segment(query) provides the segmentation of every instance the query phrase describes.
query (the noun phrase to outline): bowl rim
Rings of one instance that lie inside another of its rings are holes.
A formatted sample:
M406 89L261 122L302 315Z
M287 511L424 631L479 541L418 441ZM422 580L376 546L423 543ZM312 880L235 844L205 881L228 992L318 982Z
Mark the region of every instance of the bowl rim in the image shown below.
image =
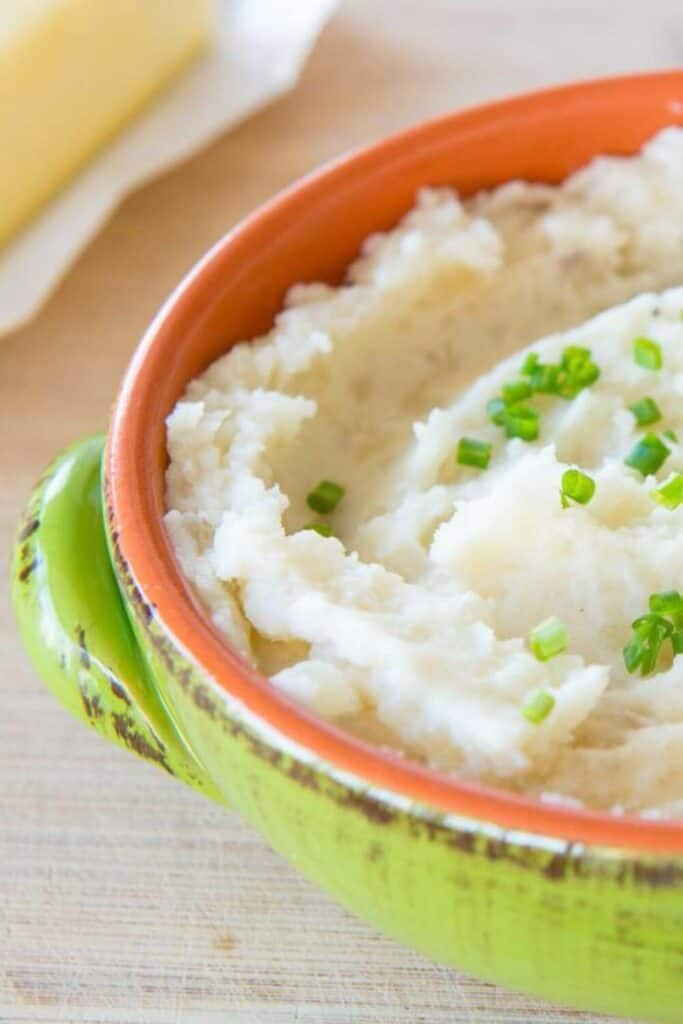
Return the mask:
M281 692L237 654L210 621L179 570L161 519L162 508L150 515L150 503L142 500L154 469L143 443L146 404L152 391L154 366L168 358L178 322L192 316L199 297L219 278L223 264L237 250L262 244L273 219L336 186L349 175L365 175L395 153L483 119L516 117L542 107L611 96L624 105L651 89L682 97L671 101L672 123L683 123L683 71L672 70L589 80L531 92L457 111L419 124L328 163L270 199L219 240L187 274L160 309L133 354L112 413L105 462L109 509L116 533L116 545L144 598L154 606L155 616L192 663L198 664L219 689L236 699L256 717L321 760L320 770L347 772L379 790L415 801L429 810L490 823L504 829L601 847L603 853L627 849L654 854L683 854L683 821L644 818L551 803L457 778L424 767L393 752L370 745L307 711Z

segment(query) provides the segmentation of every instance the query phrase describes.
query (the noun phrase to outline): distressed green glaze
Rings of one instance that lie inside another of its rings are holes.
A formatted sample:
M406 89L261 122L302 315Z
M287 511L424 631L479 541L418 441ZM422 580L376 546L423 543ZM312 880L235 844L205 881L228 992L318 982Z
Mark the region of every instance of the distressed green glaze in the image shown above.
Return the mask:
M50 466L32 495L17 535L13 571L14 597L22 638L42 678L69 710L106 736L211 796L218 797L219 793L167 713L162 691L155 685L133 635L107 551L103 514L101 476L104 437L96 436L73 445Z
M14 566L15 603L24 639L41 675L71 711L109 737L147 757L196 788L239 809L302 872L374 925L438 960L520 990L581 1007L674 1024L683 1021L683 861L575 845L530 834L506 832L494 825L442 815L341 773L269 729L183 656L117 551L112 523L106 531L115 570L107 554L100 484L101 439L91 439L71 449L57 461L35 491L19 533ZM125 716L126 730L117 727L117 715Z

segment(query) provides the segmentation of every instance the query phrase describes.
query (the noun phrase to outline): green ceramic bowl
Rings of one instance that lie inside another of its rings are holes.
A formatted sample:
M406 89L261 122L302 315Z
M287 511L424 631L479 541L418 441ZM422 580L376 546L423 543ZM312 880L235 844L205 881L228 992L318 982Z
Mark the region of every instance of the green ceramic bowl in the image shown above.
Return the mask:
M200 791L237 809L309 878L385 932L442 962L551 1000L674 1024L683 1020L683 824L628 819L549 806L447 778L365 745L297 708L237 658L211 626L182 578L163 528L164 419L188 380L236 341L267 328L288 285L305 279L337 280L367 234L391 226L410 206L419 185L453 184L465 193L515 177L555 182L599 152L631 153L663 125L683 122L683 72L575 85L460 113L392 138L314 175L270 203L215 246L173 294L140 344L117 401L108 437L84 440L59 457L37 485L19 529L14 562L14 598L23 638L41 676L70 710L98 731Z

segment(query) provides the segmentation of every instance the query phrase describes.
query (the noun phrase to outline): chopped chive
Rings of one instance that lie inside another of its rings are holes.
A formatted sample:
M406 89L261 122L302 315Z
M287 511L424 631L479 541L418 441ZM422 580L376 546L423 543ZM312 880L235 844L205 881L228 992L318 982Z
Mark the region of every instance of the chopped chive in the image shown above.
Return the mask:
M638 636L634 636L622 649L622 653L625 666L628 673L632 674L637 670L641 663L644 651L644 647L642 639Z
M308 505L312 510L321 514L328 514L334 511L337 506L344 496L345 492L344 487L332 481L326 480L322 480L318 484L308 495L306 500Z
M501 397L494 397L487 404L487 413L492 422L498 426L502 426L504 421L504 415L507 408L507 404Z
M505 402L509 404L513 404L531 396L532 392L532 387L529 381L521 378L518 378L503 385L502 390L502 397Z
M623 649L623 655L625 666L628 672L632 673L639 669L642 676L648 675L654 670L662 647L665 641L673 632L673 625L660 615L651 613L640 617L631 624L635 634Z
M683 502L683 474L676 471L667 481L649 493L655 502L671 510L677 509Z
M520 371L522 375L528 376L532 374L539 362L539 357L537 353L531 352L526 357Z
M662 366L662 356L660 344L650 339L641 337L634 341L633 353L635 362L645 369L652 370L659 370Z
M639 471L644 477L656 473L670 454L670 449L654 434L650 432L640 439L629 453L624 460L625 464Z
M327 523L314 521L307 524L301 529L306 530L310 530L315 532L324 537L332 537L334 534L331 526Z
M527 442L535 440L539 434L539 413L530 406L513 406L504 410L503 417L503 424L507 438L518 437Z
M566 648L568 641L567 630L557 617L550 617L537 625L530 631L529 641L532 652L539 661L546 661L560 653Z
M568 507L570 500L583 505L587 504L593 497L596 487L594 480L579 469L573 468L565 471L561 480L561 498L563 507Z
M470 466L481 469L486 469L489 463L493 444L468 437L462 437L459 441L457 449L456 458L457 462L462 465Z
M667 429L662 432L664 437L670 440L674 443L678 444L678 437L675 431L671 429Z
M539 393L556 394L558 389L558 380L560 372L560 368L552 364L545 364L537 363L530 375L530 379L532 390Z
M632 628L637 632L650 630L654 628L661 629L666 637L670 635L673 629L672 624L665 619L661 614L653 612L649 612L646 614L638 617L632 624Z
M676 627L683 627L683 597L677 590L671 590L653 594L649 597L649 608L651 613L668 616Z
M662 418L662 414L656 402L651 397L645 397L631 404L629 408L636 420L639 426L646 426L658 421Z
M593 362L587 361L576 366L568 371L566 379L560 379L558 392L562 397L569 398L573 398L582 390L593 384L599 377L600 371L597 365Z
M670 638L674 656L683 652L683 597L679 591L671 590L652 594L649 599L649 613L638 618L632 623L633 635L623 649L624 662L628 672L632 673L639 669L643 676L649 675L655 668L664 642Z
M542 689L537 689L527 694L522 705L522 713L526 720L532 724L539 725L546 719L553 709L555 705L555 698L548 692Z
M538 393L555 394L568 399L573 398L582 390L596 381L600 374L599 368L591 359L591 349L576 346L567 346L561 355L559 363L542 364L534 353L528 356L520 372L529 377L532 390Z
M491 399L487 404L487 415L496 425L504 427L507 438L519 437L527 441L535 440L539 435L539 414L534 408L518 404L535 393L556 395L569 399L573 398L583 389L595 382L600 374L600 369L591 359L591 350L580 346L567 346L562 353L559 363L541 363L537 353L531 352L526 355L519 372L520 376L503 385L501 395Z
M564 349L561 358L561 365L566 369L570 369L575 368L588 362L591 357L591 350L585 347L573 346L569 346Z

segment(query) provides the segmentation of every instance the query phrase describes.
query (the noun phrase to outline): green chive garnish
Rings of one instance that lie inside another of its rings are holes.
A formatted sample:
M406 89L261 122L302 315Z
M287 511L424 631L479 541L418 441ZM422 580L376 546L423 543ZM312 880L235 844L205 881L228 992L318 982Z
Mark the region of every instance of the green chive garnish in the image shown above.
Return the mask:
M595 492L596 486L594 480L589 476L578 469L569 469L564 472L561 481L561 502L563 507L568 507L571 500L585 506L591 500Z
M676 472L664 483L650 493L654 501L670 510L676 510L683 502L683 474Z
M531 396L532 392L532 387L528 380L522 378L518 378L503 385L502 390L502 398L506 404L513 404Z
M632 624L633 636L623 649L624 662L628 672L632 673L639 669L643 677L654 671L662 647L666 640L670 638L674 655L683 653L683 597L679 591L671 590L653 594L649 597L649 613L638 618Z
M639 471L644 477L656 473L670 454L670 449L654 434L650 432L640 439L629 453L624 460L625 464Z
M589 361L591 357L591 350L585 347L573 346L568 346L563 351L561 358L561 365L567 369L571 369L583 365Z
M656 402L651 397L645 397L630 405L629 408L633 414L639 426L645 426L656 422L662 418L662 414Z
M581 391L593 384L598 379L600 371L595 364L591 363L581 367L574 373L570 375L566 381L560 383L558 391L558 394L567 399L574 398Z
M507 406L506 402L501 397L494 397L487 404L487 413L492 422L498 426L502 426L504 421L504 416Z
M596 367L595 362L587 362L582 366L570 372L566 381L560 382L559 394L564 398L575 398L581 391L595 383L600 375L600 370Z
M539 358L536 352L531 352L526 357L521 369L521 375L530 376L539 362Z
M569 346L564 350L561 361L562 372L558 383L558 393L564 398L573 398L582 390L593 384L599 377L600 371L597 365L591 361L591 350L575 346Z
M456 455L457 462L462 465L470 466L481 469L486 469L488 466L492 449L492 444L487 442L468 437L462 437L458 444Z
M633 353L635 362L645 369L652 370L659 370L662 366L662 356L660 344L650 339L641 337L636 339L634 343Z
M547 394L554 394L569 399L575 397L579 392L596 381L600 373L598 366L592 361L590 349L577 346L569 346L564 349L558 364L549 363L545 364L540 362L535 352L528 355L521 369L523 375L528 376L532 391Z
M537 352L529 352L522 364L520 372L525 377L529 377L535 371L539 364L539 357Z
M334 511L337 506L344 496L345 492L344 487L332 481L326 480L321 480L312 492L309 493L306 500L308 505L312 510L321 514L328 514Z
M529 642L532 652L539 661L546 661L560 653L568 646L568 636L565 627L556 617L550 617L537 625L530 631Z
M507 438L518 437L527 442L535 440L539 434L539 413L530 406L513 406L505 408L503 415L503 424Z
M649 599L649 610L653 613L666 616L671 619L674 626L679 627L683 627L683 597L677 590L671 590L652 594Z
M520 376L503 385L501 395L490 400L487 404L488 417L497 425L503 427L508 438L519 437L526 441L535 440L539 434L539 414L533 407L518 405L535 393L556 395L568 399L574 398L580 391L595 382L600 374L599 366L592 362L590 349L577 346L567 346L562 353L559 363L541 363L538 354L534 352L528 353L520 369Z
M636 619L632 624L634 634L632 638L623 649L623 655L625 666L628 672L632 673L639 669L642 676L648 675L654 670L662 647L665 641L673 632L673 625L659 614L649 614Z
M663 436L670 440L674 443L678 444L678 437L674 430L670 429L663 430Z
M530 375L531 386L534 392L552 394L557 394L559 389L558 381L560 374L560 368L552 364L544 364L538 363L534 368Z
M537 725L541 724L548 716L555 706L555 698L549 693L542 689L536 689L528 694L525 698L522 705L522 713L526 720L532 724Z
M324 537L332 537L334 534L331 526L327 523L314 521L305 525L302 529L314 531Z

